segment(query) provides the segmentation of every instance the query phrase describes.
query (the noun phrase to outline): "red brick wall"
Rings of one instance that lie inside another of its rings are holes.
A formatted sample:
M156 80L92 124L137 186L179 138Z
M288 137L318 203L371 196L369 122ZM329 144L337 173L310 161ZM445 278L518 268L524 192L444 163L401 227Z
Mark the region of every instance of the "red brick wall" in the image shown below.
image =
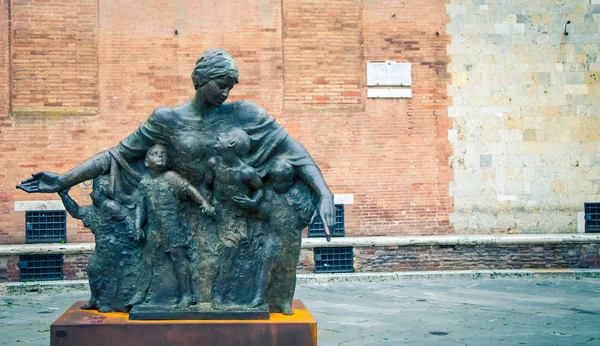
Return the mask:
M600 245L596 244L541 244L539 245L515 245L505 246L483 245L429 246L412 246L368 247L354 248L354 267L356 272L397 272L443 270L531 269L550 268L554 269L567 268L600 268L600 259L598 252ZM299 272L308 273L314 272L313 250L302 250L298 268Z
M231 100L250 99L261 105L306 146L320 167L334 193L355 195L355 205L346 208L346 232L347 236L439 234L452 233L447 217L454 205L447 188L453 177L446 160L452 149L446 138L448 128L446 87L449 83L445 50L449 40L444 30L447 20L444 1L385 1L381 0L329 2L298 0L270 0L215 2L179 1L175 3L151 0L144 4L103 0L95 3L96 20L90 20L91 14L82 16L82 30L87 35L96 35L98 114L92 115L86 110L78 115L53 114L37 115L14 114L9 118L0 101L0 119L5 119L0 130L0 158L8 170L0 170L0 244L23 242L24 214L12 211L15 200L59 199L49 195L29 195L14 189L15 183L41 169L62 173L97 152L113 146L135 129L159 105L175 105L186 101L194 94L190 76L195 59L208 47L217 46L230 50L240 66L241 83L232 91ZM413 99L366 99L365 62L393 60L413 63ZM64 4L91 9L87 0L65 2L39 2L31 14L32 19L53 11L55 5ZM68 242L91 241L92 237L77 220L69 219ZM88 203L89 188L81 186L72 190L74 197L83 204ZM23 25L25 13L20 5L34 0L14 0L20 19L15 24ZM80 95L65 93L65 104L82 101ZM44 85L58 82L38 72L35 77ZM0 99L8 86L0 70ZM65 23L52 23L58 28L72 28L63 17ZM8 16L6 1L0 0L4 7L0 16ZM35 110L52 111L59 106L45 106ZM64 34L58 29L54 37L62 39ZM1 21L0 29L6 32L6 21ZM33 52L38 47L33 45L26 48ZM58 70L70 70L58 63ZM93 21L97 27L85 26Z
M83 279L87 278L87 273L86 271L88 264L91 255L83 254L78 255L72 255L64 256L63 267L63 276L65 280L74 280Z
M9 86L10 88L9 77L9 21L8 0L0 0L0 128L4 126L8 114L9 104Z
M483 245L432 246L375 247L354 248L354 266L356 272L398 272L432 270L540 269L547 268L555 269L600 268L600 244L546 244L542 245L517 245L505 246ZM86 268L90 255L64 255L63 274L65 280L82 279L86 278ZM0 256L0 282L19 281L18 256ZM314 273L313 250L302 250L298 269L298 273Z
M20 276L18 266L19 256L4 256L0 258L0 282L16 282L20 280Z
M78 255L63 255L63 280L75 280L87 278L87 274L86 269L91 255L87 254L82 254ZM20 281L20 271L18 267L19 260L19 256L0 256L0 282L16 282Z
M285 85L284 102L286 109L325 108L361 108L362 91L361 84L362 77L361 68L362 64L361 43L361 0L301 1L283 1L284 11L284 81Z
M9 69L9 0L0 0L0 157L6 161L5 157L16 154L5 148L5 144L8 140L5 132L5 127L13 126L8 116L9 106L10 84ZM6 225L0 227L0 245L10 236L8 234L9 230L4 221L11 212L11 203L13 199L14 193L8 186L10 183L11 174L7 174L6 169L0 170L0 222ZM10 167L6 164L5 167Z
M97 79L98 75L97 52L97 0L80 0L76 1L64 0L12 0L11 5L11 30L12 112L50 111L57 112L97 112L98 104Z
M452 233L448 219L453 207L453 199L449 196L448 187L453 174L447 163L452 148L447 139L447 131L450 125L446 110L450 102L446 93L450 78L446 71L448 60L445 51L450 38L445 33L446 18L444 1L372 1L364 2L361 19L363 56L359 71L365 71L365 62L392 60L412 63L413 98L409 100L391 99L365 99L365 73L361 72L361 86L364 111L340 110L323 111L315 107L306 107L300 111L286 111L283 121L290 130L309 150L321 168L334 192L354 194L355 204L347 215L347 235L419 235ZM345 69L345 73L355 75L356 71ZM314 75L316 81L327 75Z

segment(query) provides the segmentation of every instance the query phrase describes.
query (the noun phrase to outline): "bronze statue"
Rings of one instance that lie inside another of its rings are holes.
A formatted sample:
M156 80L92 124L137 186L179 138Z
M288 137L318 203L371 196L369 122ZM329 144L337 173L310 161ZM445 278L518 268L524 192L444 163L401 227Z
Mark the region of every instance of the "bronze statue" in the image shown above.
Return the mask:
M293 209L315 210L325 222L327 239L334 224L333 195L327 186L319 169L304 147L289 136L285 130L259 106L249 101L226 103L230 91L238 82L238 69L233 57L225 50L214 48L205 52L197 61L192 74L195 96L188 102L178 106L157 108L141 126L118 145L91 158L66 173L59 175L47 172L37 172L16 187L28 192L52 193L62 191L84 181L107 174L109 181L108 198L130 211L135 211L139 195L144 195L144 180L153 173L143 163L147 152L158 143L166 150L171 165L170 169L198 190L198 195L212 196L220 210L216 217L207 216L193 201L181 200L178 210L181 216L180 234L185 254L176 255L178 263L190 262L190 280L184 270L175 279L164 263L169 259L153 257L153 277L144 303L164 305L180 296L179 308L183 309L188 305L190 293L183 282L191 282L191 295L201 303L212 303L228 296L230 301L248 308L276 300L271 298L267 299L269 286L272 292L282 291L272 281L294 274L294 280L285 277L287 291L295 280L295 271L291 269L291 263L297 261L299 250L299 228L306 223L307 216L294 216ZM234 151L237 160L226 161L227 150L221 150L216 142L217 134L229 134L242 131L249 139L248 150ZM277 171L278 162L284 162L288 167L287 185L294 185L293 191L276 188L279 177L267 173ZM290 313L289 304L290 296L269 309ZM283 203L280 198L292 198L290 194L297 194L301 205ZM232 196L222 197L228 183L238 192ZM261 185L269 180L270 199L260 197L267 189ZM280 214L283 219L277 224L269 214ZM240 256L250 263L237 266ZM139 303L145 299L138 297L127 303ZM295 244L291 250L284 244L292 240ZM244 215L233 217L229 213L238 213L242 209ZM285 220L290 220L290 229L285 230ZM149 239L139 247L149 247ZM289 237L270 233L288 233ZM173 245L168 250L173 257ZM272 273L278 269L287 273ZM137 291L145 290L142 283ZM230 165L238 168L227 170ZM240 173L234 178L226 177ZM249 293L249 298L240 299Z

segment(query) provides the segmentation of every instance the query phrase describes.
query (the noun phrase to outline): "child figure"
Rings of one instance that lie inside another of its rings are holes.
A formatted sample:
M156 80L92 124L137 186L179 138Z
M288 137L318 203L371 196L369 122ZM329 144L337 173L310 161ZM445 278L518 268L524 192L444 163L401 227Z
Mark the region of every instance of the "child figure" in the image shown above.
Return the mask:
M85 227L89 228L95 236L95 250L88 263L87 271L91 293L91 297L87 303L80 308L85 310L98 309L98 312L127 311L124 302L132 296L135 291L136 274L140 256L140 250L134 236L133 218L129 210L109 197L109 176L99 176L93 180L93 189L90 195L93 205L80 207L68 194L68 189L58 192L67 211L72 217L82 220Z
M139 189L139 199L136 207L135 220L136 235L139 239L145 236L148 239L146 252L147 258L145 265L151 267L153 263L149 263L157 250L166 251L173 264L176 278L181 294L179 301L175 307L179 309L188 307L192 302L192 289L190 265L187 252L187 233L181 224L180 201L185 197L189 198L199 204L205 214L214 215L214 208L200 192L185 179L173 171L168 170L169 162L166 148L158 143L147 151L144 163L149 170L149 176L142 179ZM145 298L151 279L146 277L147 282L139 287L135 296L125 304L132 306L141 303ZM147 226L147 231L145 235L142 227L145 222Z
M221 249L217 263L217 271L212 290L212 296L213 306L217 307L221 305L230 285L233 272L233 265L239 250L240 242L247 240L248 220L251 216L250 212L256 212L260 201L263 195L263 184L255 169L244 163L241 158L249 152L251 143L250 138L246 132L240 128L234 128L229 131L218 135L215 147L220 156L210 158L208 162L209 168L205 174L205 185L212 184L214 196L218 211L217 217Z
M264 297L266 287L266 298L271 312L280 312L286 315L294 314L291 306L296 284L296 269L301 247L302 230L308 226L315 215L318 198L314 192L303 182L297 179L294 168L289 162L280 158L274 161L269 170L269 183L265 190L265 197L260 206L261 213L268 215L267 224L268 233L262 240L264 253L257 255L264 260L258 276L258 295ZM278 256L272 256L273 248L278 249Z

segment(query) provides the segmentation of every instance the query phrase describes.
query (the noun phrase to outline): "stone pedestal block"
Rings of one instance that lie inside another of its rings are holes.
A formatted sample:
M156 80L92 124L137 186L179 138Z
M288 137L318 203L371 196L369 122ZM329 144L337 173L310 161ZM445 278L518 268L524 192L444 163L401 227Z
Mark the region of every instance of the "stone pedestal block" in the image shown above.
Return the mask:
M84 311L79 308L85 301L78 301L51 325L51 346L61 346L84 345L90 346L143 345L262 345L317 345L317 329L316 322L300 300L294 300L293 305L294 315L288 317L278 313L272 313L269 320L170 320L150 321L130 320L127 313L99 313L95 311Z

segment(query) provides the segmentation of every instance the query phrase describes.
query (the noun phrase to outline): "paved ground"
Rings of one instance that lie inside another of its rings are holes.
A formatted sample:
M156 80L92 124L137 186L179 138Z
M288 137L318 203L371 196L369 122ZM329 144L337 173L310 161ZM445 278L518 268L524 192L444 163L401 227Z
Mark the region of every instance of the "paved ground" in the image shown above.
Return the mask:
M358 283L306 284L298 286L297 295L313 314L318 323L319 345L587 345L600 345L600 279L568 280L498 280L442 280L387 283ZM0 345L49 345L49 325L76 300L87 299L88 293L84 291L57 293L31 293L24 295L0 295Z

